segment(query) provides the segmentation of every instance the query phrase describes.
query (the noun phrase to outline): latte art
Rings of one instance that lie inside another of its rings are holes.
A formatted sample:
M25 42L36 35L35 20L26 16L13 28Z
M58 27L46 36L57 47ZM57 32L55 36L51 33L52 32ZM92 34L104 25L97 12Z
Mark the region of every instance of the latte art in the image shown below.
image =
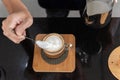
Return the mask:
M39 40L36 41L36 44L41 48L47 51L51 52L55 52L60 50L63 46L63 42L59 36L52 35L48 37L43 41Z
M52 35L54 36L49 36L45 41L49 43L47 50L47 51L54 52L60 50L62 48L63 44L62 40L57 36Z
M45 41L37 40L36 42L37 46L45 50L49 48L51 44Z

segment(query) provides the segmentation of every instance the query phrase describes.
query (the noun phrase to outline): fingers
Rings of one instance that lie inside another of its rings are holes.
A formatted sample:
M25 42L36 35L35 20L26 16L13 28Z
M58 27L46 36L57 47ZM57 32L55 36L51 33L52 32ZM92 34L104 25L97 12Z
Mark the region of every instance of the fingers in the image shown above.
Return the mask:
M33 19L29 12L23 11L19 12L16 12L9 15L2 23L3 34L15 43L19 43L23 40L25 39L26 34L25 30L32 25L33 21Z
M17 44L19 44L23 39L24 41L24 36L15 36L17 35L12 32L9 32L9 34L5 32L2 33L6 36L12 41Z
M24 37L22 36L15 35L17 34L14 32L14 28L16 27L17 23L13 21L9 22L11 21L5 19L2 23L3 34L15 43L17 43L17 44L21 42L23 39L24 41Z
M15 31L18 36L26 35L25 34L25 30L32 25L33 21L32 19L27 19L25 20L19 25L15 28Z

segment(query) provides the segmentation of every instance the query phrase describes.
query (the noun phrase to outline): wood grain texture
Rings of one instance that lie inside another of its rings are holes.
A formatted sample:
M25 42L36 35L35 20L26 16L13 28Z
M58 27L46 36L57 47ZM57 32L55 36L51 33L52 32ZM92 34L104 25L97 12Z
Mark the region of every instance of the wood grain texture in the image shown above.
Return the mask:
M111 72L116 78L120 80L120 46L116 48L115 48L110 55L108 61L108 65Z

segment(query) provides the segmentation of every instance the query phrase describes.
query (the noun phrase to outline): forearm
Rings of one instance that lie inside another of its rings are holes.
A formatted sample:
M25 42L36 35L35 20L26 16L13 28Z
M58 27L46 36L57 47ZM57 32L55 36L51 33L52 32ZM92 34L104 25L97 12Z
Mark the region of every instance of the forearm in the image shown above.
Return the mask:
M22 10L27 11L27 7L23 4L21 0L2 0L7 9L9 13L10 14L14 12L22 11L24 11Z

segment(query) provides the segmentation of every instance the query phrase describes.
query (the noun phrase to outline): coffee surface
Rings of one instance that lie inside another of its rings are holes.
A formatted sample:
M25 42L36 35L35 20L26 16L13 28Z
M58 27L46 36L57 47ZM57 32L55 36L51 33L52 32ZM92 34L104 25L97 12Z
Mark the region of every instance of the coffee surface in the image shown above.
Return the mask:
M60 37L53 35L51 36L49 36L45 41L49 43L47 50L47 51L51 51L52 52L57 51L61 49L63 45L63 42Z

